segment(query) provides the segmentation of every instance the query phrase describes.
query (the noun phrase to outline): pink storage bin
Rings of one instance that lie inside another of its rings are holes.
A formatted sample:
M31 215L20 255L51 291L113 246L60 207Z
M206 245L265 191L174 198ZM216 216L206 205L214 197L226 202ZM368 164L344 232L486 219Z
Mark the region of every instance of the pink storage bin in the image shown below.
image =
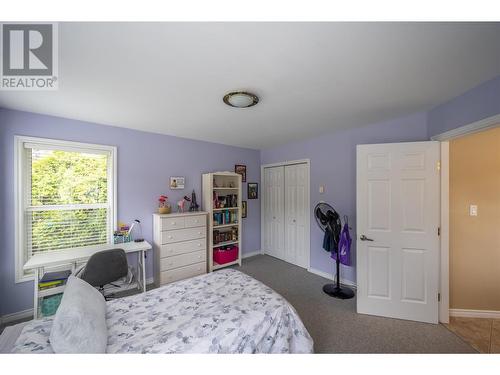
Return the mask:
M239 249L238 246L232 246L232 247L224 249L224 250L220 248L215 248L213 251L213 260L218 264L225 264L234 261L238 259L238 253Z

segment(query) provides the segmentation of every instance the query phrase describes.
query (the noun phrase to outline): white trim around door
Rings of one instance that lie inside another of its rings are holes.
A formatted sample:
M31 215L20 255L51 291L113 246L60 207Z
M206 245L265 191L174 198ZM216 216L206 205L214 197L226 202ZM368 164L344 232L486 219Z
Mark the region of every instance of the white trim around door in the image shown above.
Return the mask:
M274 167L292 165L301 164L305 164L307 169L307 193L306 206L307 214L305 218L306 237L305 241L307 245L306 251L307 257L307 270L310 271L311 270L310 261L310 218L311 214L310 199L310 159L300 159L298 160L286 161L277 163L265 164L261 165L261 235L261 250L262 254L269 254L266 251L264 242L265 224L265 211L264 196L265 192L264 183L264 172L265 168L270 168Z
M441 206L440 211L440 278L439 296L438 300L439 304L439 322L444 323L449 323L449 249L449 142L440 142L440 154L441 159L440 166L440 183L441 187L440 196L440 202Z
M493 116L486 118L480 120L439 134L431 137L431 140L440 141L446 141L463 136L490 129L500 126L500 114L498 114Z

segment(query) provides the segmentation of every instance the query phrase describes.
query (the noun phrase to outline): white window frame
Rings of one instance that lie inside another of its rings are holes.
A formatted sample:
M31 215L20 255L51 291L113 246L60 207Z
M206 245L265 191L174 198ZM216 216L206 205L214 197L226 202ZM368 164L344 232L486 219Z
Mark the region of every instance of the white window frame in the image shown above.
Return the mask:
M113 233L116 227L117 217L117 147L113 146L83 143L70 141L41 138L22 136L15 136L14 157L15 164L14 169L15 220L15 282L18 283L30 281L34 279L33 275L25 274L23 267L27 259L25 259L25 240L26 236L25 215L24 215L27 195L29 186L24 185L27 171L26 167L25 144L30 143L60 150L80 152L87 151L110 153L107 175L111 177L108 181L108 199L111 204L111 211L109 226L109 232L108 243L113 244Z

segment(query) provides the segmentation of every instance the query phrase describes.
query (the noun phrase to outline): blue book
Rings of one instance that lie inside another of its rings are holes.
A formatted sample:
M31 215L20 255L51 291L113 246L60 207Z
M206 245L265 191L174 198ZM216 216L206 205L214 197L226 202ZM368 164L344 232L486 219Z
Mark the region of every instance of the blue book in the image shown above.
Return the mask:
M45 273L39 283L49 282L53 281L64 280L68 279L71 274L71 270L63 270L65 271L49 272Z

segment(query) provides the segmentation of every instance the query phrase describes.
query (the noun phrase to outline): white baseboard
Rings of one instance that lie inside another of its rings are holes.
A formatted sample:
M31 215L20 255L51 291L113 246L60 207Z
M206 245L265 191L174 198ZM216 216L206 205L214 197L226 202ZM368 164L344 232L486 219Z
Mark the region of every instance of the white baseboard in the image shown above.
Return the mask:
M4 315L0 317L0 324L6 324L15 321L32 317L33 315L33 308L9 314ZM116 288L116 291L126 291L137 287L137 283L135 282L126 286L124 285L119 288ZM154 283L154 278L152 277L146 279L146 284L148 285ZM108 291L112 291L111 289Z
M482 310L462 309L449 309L449 315L453 317L459 317L482 318L487 318L500 319L500 311L490 310Z
M33 315L33 308L32 308L25 310L14 313L4 315L0 317L0 324L6 324L15 321L32 317Z
M335 280L334 275L329 273L324 272L313 268L309 268L308 271L312 273L330 280ZM353 287L353 288L357 288L356 283L355 283L349 280L343 279L341 276L340 280L341 284Z
M263 254L264 253L260 250L256 250L256 251L249 252L247 253L243 253L242 255L242 259L248 258L254 256Z

